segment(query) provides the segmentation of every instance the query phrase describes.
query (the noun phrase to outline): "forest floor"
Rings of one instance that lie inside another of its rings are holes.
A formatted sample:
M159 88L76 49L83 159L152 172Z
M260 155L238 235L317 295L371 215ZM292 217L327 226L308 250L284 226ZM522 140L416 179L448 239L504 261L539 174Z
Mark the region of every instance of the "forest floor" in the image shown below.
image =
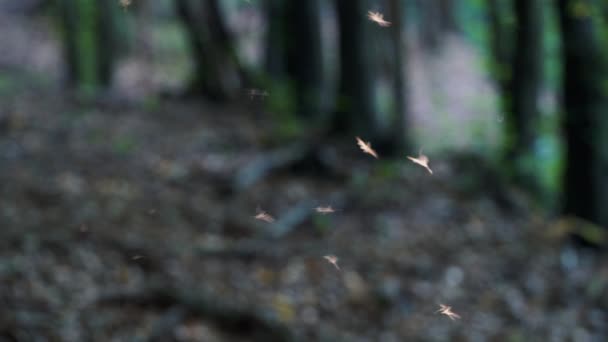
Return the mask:
M82 100L32 78L31 74L4 67L0 91L0 340L17 341L251 341L315 340L322 341L601 341L608 333L608 265L605 254L571 246L564 234L571 224L546 220L516 191L504 185L479 156L459 152L430 155L433 175L404 159L379 161L360 153L353 138L328 142L316 153L325 166L317 172L299 171L299 166L278 170L252 184L237 183L246 170L275 151L274 121L250 111L251 103L219 106L187 101L153 101L138 103L110 96L95 100ZM453 320L436 312L441 304L449 305L462 318ZM273 224L255 220L258 207L277 218ZM337 212L325 215L314 212L314 207L332 205ZM327 255L337 255L339 270L322 257Z

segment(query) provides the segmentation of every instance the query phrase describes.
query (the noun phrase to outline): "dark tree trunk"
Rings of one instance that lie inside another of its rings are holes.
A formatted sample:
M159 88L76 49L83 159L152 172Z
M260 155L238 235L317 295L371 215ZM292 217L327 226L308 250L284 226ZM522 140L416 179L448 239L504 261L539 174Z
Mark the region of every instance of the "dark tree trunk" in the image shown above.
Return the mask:
M366 25L373 25L365 20L368 9L366 0L337 0L337 8L339 32L340 60L340 71L339 88L337 100L337 107L332 121L332 132L354 132L370 139L377 134L374 119L373 90L372 64L371 52L368 47L369 43L368 38L369 33Z
M77 39L78 25L78 9L74 1L70 0L59 0L57 3L60 20L63 46L63 56L65 61L66 77L67 83L71 86L76 86L79 78L78 65L78 43Z
M537 122L539 117L538 100L541 82L542 70L542 29L543 21L541 0L515 0L515 12L517 19L517 24L515 32L516 41L514 54L513 75L511 89L512 100L507 122L507 135L509 140L507 144L507 158L512 161L518 156L527 154L532 150L537 133Z
M559 16L562 33L563 75L563 99L565 110L565 116L563 122L563 131L565 136L566 162L564 181L564 213L574 215L608 227L608 211L605 206L608 200L607 178L608 174L608 128L606 116L607 109L601 83L606 80L606 70L592 16L579 16L573 10L573 1L559 0L558 5ZM578 0L582 5L593 6L590 1Z
M264 4L265 6L266 19L268 26L266 33L265 50L265 68L268 76L274 79L283 78L286 71L286 65L285 50L283 45L285 28L284 8L285 4L285 0L266 0Z
M439 0L439 5L440 20L441 30L445 33L454 32L458 32L458 27L456 17L457 0Z
M116 58L115 54L116 38L116 4L101 0L94 1L76 0L61 0L57 2L63 37L63 47L66 64L67 81L70 86L80 88L107 88L111 86L114 63Z
M222 101L234 98L237 94L244 80L245 75L238 60L233 39L224 22L217 0L199 0L195 1L185 0L176 0L176 6L177 12L186 28L195 61L195 74L190 91L201 94L211 100Z
M98 56L98 79L100 86L108 88L111 84L115 62L116 30L115 13L116 7L116 3L105 0L97 0L97 19L96 23L98 32L97 36Z
M305 1L288 1L286 20L287 31L283 38L283 45L286 49L287 63L287 72L293 82L296 101L296 112L300 118L309 118L320 117L321 107L321 93L323 86L323 65L321 49L321 40L320 5L319 0L307 0Z
M509 85L511 81L512 70L513 34L513 26L507 22L507 18L511 15L511 0L489 0L488 5L488 11L491 37L490 42L490 48L492 56L491 71L493 77L498 87L502 111L506 113L509 109L508 103L511 101L511 97Z
M441 15L439 5L439 0L418 0L418 5L420 22L418 26L420 35L421 45L428 51L435 52L439 47L441 42L442 34L440 21L441 19Z
M403 0L389 0L390 10L392 14L392 20L391 35L393 48L392 48L394 64L393 81L394 81L393 88L394 105L395 105L393 130L392 134L394 143L393 145L396 151L405 151L410 147L409 136L409 131L407 122L408 114L408 92L406 88L406 82L407 78L406 74L407 66L406 42L403 35L405 14L404 11Z
M280 86L289 88L294 104L294 110L298 117L306 119L319 119L323 117L321 102L321 94L323 87L323 74L322 45L320 13L321 15L320 0L297 1L267 0L265 4L267 19L269 26L266 36L266 70L271 82Z

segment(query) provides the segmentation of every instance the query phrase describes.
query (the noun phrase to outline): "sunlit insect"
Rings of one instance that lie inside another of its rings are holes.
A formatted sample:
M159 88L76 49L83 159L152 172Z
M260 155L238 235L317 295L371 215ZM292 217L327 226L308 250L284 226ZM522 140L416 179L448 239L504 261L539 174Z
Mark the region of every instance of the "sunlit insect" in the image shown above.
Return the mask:
M325 259L331 264L338 270L340 270L340 269L337 263L338 262L338 258L336 256L332 255L327 255L322 257Z
M376 22L379 26L386 27L390 26L392 24L389 22L384 20L383 15L382 13L376 12L368 11L368 17L371 21Z
M263 211L258 208L257 210L258 212L254 217L255 219L263 221L269 223L271 223L275 221L275 219L270 215L264 211Z
M435 312L438 313L439 313L444 315L448 317L452 320L458 319L462 318L457 314L453 312L451 307L446 305L440 304L440 309Z
M415 158L416 157L407 156L408 159L417 164L422 166L427 169L430 174L433 174L433 172L428 165L429 161L429 159L426 155L422 154L422 148L419 153L419 157Z
M315 211L319 213L324 214L334 213L335 212L335 208L334 210L331 206L322 207L324 206L319 206L315 208Z
M132 260L138 260L143 258L143 256L139 255L134 255L132 258Z
M132 1L133 0L121 0L119 1L121 6L125 9L131 5Z
M358 145L363 152L371 155L377 159L378 159L378 155L377 154L371 147L371 143L369 142L365 142L360 138L357 135L356 140Z
M247 92L250 97L250 99L253 99L255 97L259 97L263 98L269 96L269 94L267 91L258 89L248 89Z

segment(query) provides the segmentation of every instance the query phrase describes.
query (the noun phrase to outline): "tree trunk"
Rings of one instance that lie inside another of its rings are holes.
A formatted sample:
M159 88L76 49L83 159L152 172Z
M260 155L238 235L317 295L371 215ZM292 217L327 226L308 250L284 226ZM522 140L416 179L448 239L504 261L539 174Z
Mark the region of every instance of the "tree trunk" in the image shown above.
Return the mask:
M188 35L195 61L195 74L190 91L201 94L211 100L222 101L232 99L237 95L245 76L238 60L233 39L224 22L217 0L199 0L195 1L183 0L176 0L176 9L184 24Z
M283 44L286 50L287 62L287 72L294 85L297 115L302 118L309 118L320 117L321 107L321 93L323 86L323 65L321 49L321 40L320 5L319 0L308 0L304 1L288 1L286 19L287 32L283 36Z
M597 29L594 25L592 17L577 12L583 7L592 8L593 4L589 1L583 0L576 2L565 0L558 0L559 17L562 34L563 84L563 102L565 109L565 117L563 121L563 130L565 137L566 160L564 180L564 213L578 216L608 228L608 212L605 207L608 202L606 179L608 172L608 126L606 116L607 109L602 89L602 82L606 80L605 57L601 57L601 48L598 42Z
M315 121L324 117L322 106L323 72L320 0L296 1L272 0L265 0L265 7L266 15L269 26L266 33L266 52L265 69L271 86L276 86L279 91L286 91L291 109L300 118Z
M97 0L97 19L96 23L98 32L97 36L98 56L98 80L100 85L105 88L109 87L111 83L115 60L116 29L115 14L116 7L115 3L105 0Z
M339 32L340 60L340 77L336 111L333 118L332 127L332 132L356 132L363 137L371 137L377 135L374 118L372 60L368 45L368 34L366 25L371 23L366 22L367 2L363 0L337 0L337 8Z
M61 0L57 3L63 36L63 47L66 64L66 71L68 84L73 87L93 89L100 87L107 88L111 86L112 76L115 59L115 52L116 34L115 27L116 23L115 10L112 3L101 0L94 1L84 0Z
M285 30L284 7L285 3L284 0L266 0L264 4L265 5L266 21L268 23L268 27L266 31L265 52L265 67L267 75L274 79L281 79L286 71L286 65L285 53L283 43L283 37Z
M498 87L501 107L504 116L510 110L508 104L511 100L510 87L512 72L513 29L512 25L508 23L507 18L511 15L510 4L511 0L489 0L488 5L488 11L491 37L490 42L490 48L492 56L491 69L491 73Z
M524 152L532 146L536 135L535 128L539 113L537 103L540 87L542 72L541 60L542 56L542 3L538 0L515 0L515 10L518 22L516 32L517 41L514 59L513 74L513 124L517 137L515 152Z
M403 8L403 0L389 0L390 10L392 14L392 20L391 35L393 48L392 50L393 54L394 76L393 93L395 110L394 111L393 139L395 149L402 152L407 150L410 146L409 137L409 131L407 122L408 114L407 105L408 107L408 92L406 88L406 75L407 65L406 42L403 35L405 14Z
M517 19L517 24L515 32L516 40L513 64L513 73L512 84L510 88L512 97L510 112L507 118L507 151L506 155L511 164L518 156L527 155L532 151L537 132L537 125L539 116L538 101L542 75L542 29L543 21L541 0L515 0L515 12ZM520 175L527 178L527 174Z
M458 31L458 27L456 18L456 14L457 0L439 0L440 24L442 32L447 33L453 33Z
M442 36L440 20L441 20L441 15L439 7L439 0L418 0L419 18L420 18L419 29L421 44L427 51L436 52L440 45Z
M66 77L67 83L71 86L75 86L78 82L79 77L78 74L78 43L77 39L78 25L78 8L75 6L78 4L71 0L60 0L57 2L58 10L58 15L60 19L63 47L63 58L65 61Z

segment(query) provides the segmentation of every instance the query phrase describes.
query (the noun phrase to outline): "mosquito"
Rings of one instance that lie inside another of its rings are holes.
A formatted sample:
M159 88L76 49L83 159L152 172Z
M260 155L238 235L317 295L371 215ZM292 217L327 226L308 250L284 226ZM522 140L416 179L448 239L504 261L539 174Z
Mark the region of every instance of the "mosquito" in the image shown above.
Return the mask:
M328 206L324 207L323 206L319 206L315 208L314 208L316 212L323 214L327 214L334 213L335 211L332 206Z
M357 136L356 139L358 145L363 152L371 155L377 159L378 159L378 156L375 150L372 149L371 144L370 142L364 142L361 138Z
M255 219L263 221L269 223L271 223L275 221L275 219L270 215L264 211L259 209L257 209L258 213L254 216Z
M262 97L262 98L265 97L269 96L269 94L268 92L264 90L254 89L248 89L247 93L249 94L250 98L251 99L252 99L257 96Z
M377 23L379 26L386 27L390 26L392 24L389 22L384 20L383 15L382 13L376 12L368 11L368 15L367 15L370 20Z
M340 269L337 263L339 258L333 255L327 255L322 257L327 260L330 264L334 265L334 266L337 270L341 270Z
M429 161L429 159L426 155L422 154L422 149L420 149L419 156L420 157L414 158L416 157L407 156L408 159L417 164L427 169L430 174L433 174L433 172L428 165Z
M458 319L462 318L457 314L453 312L451 307L443 304L438 304L440 305L440 309L435 312L438 313L439 313L444 315L448 317L452 320Z

